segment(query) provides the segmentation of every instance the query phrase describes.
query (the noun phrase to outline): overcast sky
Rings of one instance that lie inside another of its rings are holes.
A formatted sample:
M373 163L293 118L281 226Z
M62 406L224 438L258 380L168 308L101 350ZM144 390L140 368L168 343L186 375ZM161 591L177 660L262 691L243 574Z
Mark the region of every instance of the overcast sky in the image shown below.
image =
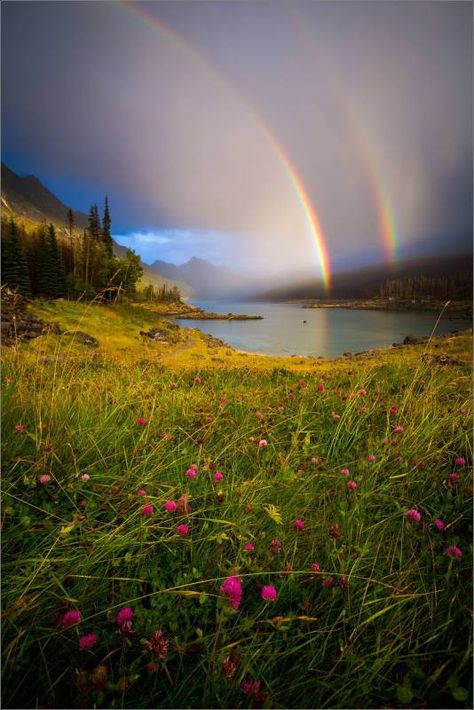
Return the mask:
M87 211L90 204L109 194L115 235L150 262L156 258L181 263L193 255L278 276L294 269L321 268L304 211L293 183L296 174L319 218L334 270L390 258L390 251L380 214L390 215L398 256L472 249L472 4L468 2L307 2L299 0L256 2L197 2L2 2L2 123L3 161L20 174L33 173L70 206Z

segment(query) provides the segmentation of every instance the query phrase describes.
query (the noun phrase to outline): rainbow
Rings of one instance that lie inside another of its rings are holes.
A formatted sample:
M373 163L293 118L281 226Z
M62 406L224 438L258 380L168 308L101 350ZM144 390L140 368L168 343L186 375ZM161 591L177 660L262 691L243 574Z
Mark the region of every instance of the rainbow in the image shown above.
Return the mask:
M325 290L329 290L330 282L330 258L326 239L316 211L301 179L287 152L263 118L234 85L211 62L205 55L201 53L185 38L167 25L163 20L159 19L146 10L143 3L138 3L131 0L123 0L113 5L121 8L150 27L158 31L176 47L190 55L193 60L199 62L202 67L237 98L251 116L258 127L265 137L274 154L284 169L305 219L312 241L313 249L320 269L321 277Z

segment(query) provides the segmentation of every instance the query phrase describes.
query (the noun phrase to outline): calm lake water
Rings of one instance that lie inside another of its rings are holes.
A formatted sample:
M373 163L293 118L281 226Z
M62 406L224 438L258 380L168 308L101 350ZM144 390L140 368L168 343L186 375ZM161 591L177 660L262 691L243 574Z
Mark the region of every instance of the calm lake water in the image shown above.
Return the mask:
M411 334L418 336L430 335L437 321L437 314L369 311L358 311L347 309L303 309L300 305L259 302L218 301L193 301L192 303L206 310L218 313L251 314L261 315L264 319L260 321L200 321L183 319L178 322L185 327L197 328L224 341L235 348L247 351L278 355L303 355L333 357L348 352L353 353L374 348L390 347L395 342L402 342L406 335ZM440 321L436 330L437 335L472 327L469 320L445 320Z

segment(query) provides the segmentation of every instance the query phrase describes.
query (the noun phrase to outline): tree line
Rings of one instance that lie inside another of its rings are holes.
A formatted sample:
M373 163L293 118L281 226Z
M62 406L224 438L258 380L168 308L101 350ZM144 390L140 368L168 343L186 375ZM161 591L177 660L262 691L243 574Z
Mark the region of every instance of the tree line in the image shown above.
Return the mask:
M422 275L412 277L387 279L381 286L379 290L379 295L384 298L395 298L414 299L433 298L441 300L460 299L470 299L472 294L472 275L466 271L448 276L426 276Z

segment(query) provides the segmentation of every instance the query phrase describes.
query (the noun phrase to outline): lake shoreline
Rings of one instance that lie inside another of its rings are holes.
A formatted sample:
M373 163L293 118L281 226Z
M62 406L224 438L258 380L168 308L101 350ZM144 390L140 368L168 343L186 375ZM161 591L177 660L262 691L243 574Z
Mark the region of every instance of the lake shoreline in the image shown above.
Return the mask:
M449 301L447 307L444 302L431 300L423 301L417 301L406 299L401 300L379 299L333 299L326 301L311 299L286 300L284 303L299 305L304 309L325 309L370 310L393 312L426 313L441 313L444 309L443 318L448 319L458 319L471 320L473 315L473 307L472 302L464 301Z

